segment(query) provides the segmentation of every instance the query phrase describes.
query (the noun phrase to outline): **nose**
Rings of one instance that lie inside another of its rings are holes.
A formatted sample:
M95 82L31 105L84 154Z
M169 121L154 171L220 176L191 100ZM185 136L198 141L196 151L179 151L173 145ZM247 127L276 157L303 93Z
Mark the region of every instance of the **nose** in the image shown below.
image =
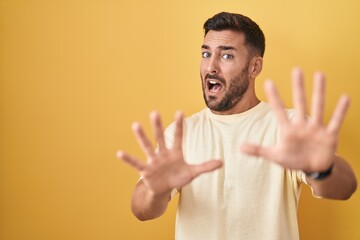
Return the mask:
M207 73L215 74L219 73L219 65L217 59L213 56L209 58L208 57L207 66L206 64L206 69Z

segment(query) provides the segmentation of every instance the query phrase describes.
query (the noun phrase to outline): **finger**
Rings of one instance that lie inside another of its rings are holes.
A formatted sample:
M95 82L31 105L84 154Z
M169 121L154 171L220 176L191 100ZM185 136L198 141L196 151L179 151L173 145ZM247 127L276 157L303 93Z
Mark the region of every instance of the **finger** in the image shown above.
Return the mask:
M192 165L191 167L192 173L193 179L201 174L213 171L223 166L223 162L219 160L211 160L206 162L205 162L201 164L196 165Z
M137 140L140 146L144 152L149 158L150 155L150 157L154 155L154 149L151 143L147 137L143 129L139 123L133 123L132 128L132 129Z
M240 148L241 151L246 154L249 155L253 156L266 158L272 160L274 159L274 155L272 150L271 149L271 148L262 147L258 145L252 144L243 144Z
M318 72L314 74L313 94L312 95L312 111L311 109L312 115L312 121L313 121L317 124L322 124L324 112L325 104L325 99L324 101L325 95L325 77L323 73Z
M296 120L297 121L304 122L306 118L306 100L304 82L304 78L303 73L300 68L294 68L292 72L292 79L293 99L294 106L296 113L295 121Z
M338 100L337 106L331 118L327 128L328 131L337 135L341 126L343 122L348 109L350 104L350 100L348 96L344 95Z
M155 112L155 111L150 114L150 119L158 145L158 147L160 151L166 148L163 130L163 126L161 120L159 112Z
M174 149L180 149L182 148L183 126L183 115L179 110L175 115L175 121L176 127L174 139L174 146L173 144Z
M134 168L138 171L143 171L146 166L146 165L139 160L129 155L122 151L118 151L117 154L116 154L119 159L121 159L128 164Z
M243 144L245 145L241 146L241 151L246 154L258 157L260 157L264 158L264 159L279 165L285 168L292 169L301 169L297 166L294 166L298 163L292 161L286 160L289 158L281 158L281 156L276 149L269 147L263 147L251 144Z
M276 88L274 84L271 80L266 80L264 84L265 92L269 101L269 103L276 116L278 120L281 125L284 125L288 123L288 119L286 114L284 110L284 106L280 98Z

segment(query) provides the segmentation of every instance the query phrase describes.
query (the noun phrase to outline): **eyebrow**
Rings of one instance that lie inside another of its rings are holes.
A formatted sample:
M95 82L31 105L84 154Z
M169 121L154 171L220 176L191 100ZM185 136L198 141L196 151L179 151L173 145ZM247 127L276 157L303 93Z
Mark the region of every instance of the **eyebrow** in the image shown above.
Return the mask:
M236 48L231 46L225 46L221 45L217 47L217 49L222 50L236 50ZM203 44L201 47L202 49L206 49L208 50L211 48L207 45Z

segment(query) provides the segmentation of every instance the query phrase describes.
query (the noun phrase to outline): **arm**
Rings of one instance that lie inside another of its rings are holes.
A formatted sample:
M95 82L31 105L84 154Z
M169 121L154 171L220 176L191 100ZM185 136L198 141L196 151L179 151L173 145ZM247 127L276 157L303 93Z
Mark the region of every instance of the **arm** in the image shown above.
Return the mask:
M169 148L166 147L160 115L155 112L151 114L151 120L158 146L156 151L147 137L142 127L137 123L133 124L133 131L137 140L143 151L147 157L147 163L144 163L122 151L117 152L117 156L136 170L138 171L142 178L138 183L133 191L131 203L133 214L140 220L149 220L161 216L165 211L170 199L171 191L176 188L180 188L189 183L195 178L201 174L212 171L222 166L222 162L217 160L211 160L198 165L191 165L186 163L183 156L182 147L183 121L183 117L181 113L176 115L175 123L176 127L173 146Z
M166 210L169 202L171 198L171 191L165 192L160 194L156 194L146 187L142 179L136 185L132 195L131 202L131 209L134 215L141 221L153 219L158 217L162 215Z
M323 74L319 73L315 74L314 79L313 97L311 104L311 118L306 117L306 102L303 72L299 69L294 69L293 74L293 97L295 112L295 117L291 122L288 118L274 84L270 81L265 82L265 90L271 106L280 126L280 137L278 145L273 147L265 147L249 144L242 145L242 151L248 154L263 157L280 165L285 168L299 170L306 172L322 172L328 169L333 165L333 171L329 177L319 180L306 179L316 195L327 198L340 199L347 199L356 191L357 182L354 173L349 164L343 159L336 156L336 150L338 143L338 137L339 131L349 106L349 98L343 95L338 102L337 106L327 126L323 124L325 85L325 78Z
M306 179L307 183L312 187L314 195L330 199L334 199L345 200L350 198L355 191L357 187L357 181L355 175L350 166L344 159L338 156L334 155L334 163L332 171L329 177L321 180L316 180L309 178Z

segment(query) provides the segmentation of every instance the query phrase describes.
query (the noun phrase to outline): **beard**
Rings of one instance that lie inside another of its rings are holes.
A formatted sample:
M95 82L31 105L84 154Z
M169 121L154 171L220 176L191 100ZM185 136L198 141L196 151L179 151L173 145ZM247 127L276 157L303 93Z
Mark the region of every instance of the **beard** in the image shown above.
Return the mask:
M241 73L233 78L229 82L229 86L225 85L226 81L220 77L216 74L211 74L213 75L207 74L205 77L205 81L207 78L212 79L216 79L222 82L225 88L225 92L223 97L219 101L217 96L206 96L206 84L203 78L201 76L202 82L203 96L206 104L209 109L220 112L229 110L234 106L241 100L248 88L249 84L248 69L248 64L241 72Z

